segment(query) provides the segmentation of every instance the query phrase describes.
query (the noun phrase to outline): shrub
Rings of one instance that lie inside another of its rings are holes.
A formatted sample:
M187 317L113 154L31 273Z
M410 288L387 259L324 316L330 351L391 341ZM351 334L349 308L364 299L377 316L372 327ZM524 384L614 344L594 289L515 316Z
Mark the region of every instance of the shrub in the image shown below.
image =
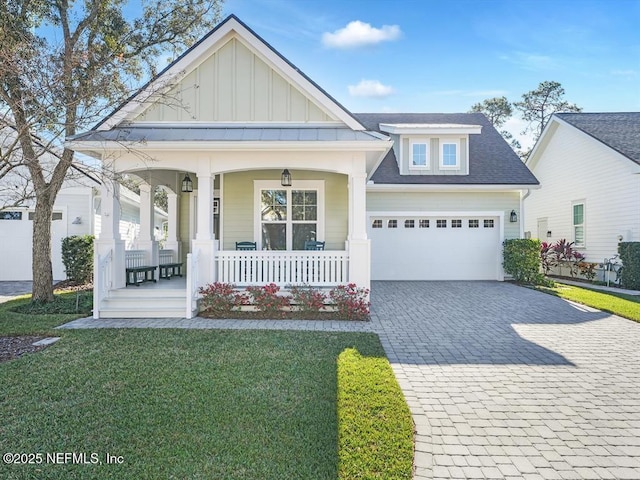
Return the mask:
M247 287L247 291L252 299L251 303L255 306L257 311L262 312L268 316L274 318L282 318L286 315L285 308L290 306L289 298L279 295L280 287L273 283L261 287L253 286Z
M349 320L367 320L369 317L369 311L370 303L368 300L370 291L365 288L359 288L353 283L346 285L340 285L331 290L329 295L336 308L340 316Z
M233 311L237 311L241 305L247 304L248 300L246 294L236 292L233 284L218 282L200 287L199 292L201 296L200 303L203 311L218 316L223 316Z
M551 245L551 252L555 257L555 265L564 266L568 266L570 275L572 277L576 276L579 270L579 264L584 261L584 255L573 248L574 242L569 242L565 239L562 239Z
M640 289L640 242L623 242L619 244L618 250L623 267L621 274L621 285L626 288L635 289Z
M299 312L308 315L316 314L324 310L325 308L324 302L325 298L324 294L317 289L305 286L292 286L290 290L292 297L292 303L296 304Z
M522 283L528 283L537 284L541 283L543 277L540 273L541 258L540 253L541 245L538 239L509 239L504 241L503 246L503 250L504 260L503 265L506 273L512 275L515 281Z
M93 246L94 238L91 234L90 235L74 236L65 237L62 241L62 259L68 279L77 284L84 284L91 282L93 271L93 261L94 251Z
M578 262L577 266L581 275L582 275L590 281L593 281L596 275L596 268L598 265L597 263L587 262Z

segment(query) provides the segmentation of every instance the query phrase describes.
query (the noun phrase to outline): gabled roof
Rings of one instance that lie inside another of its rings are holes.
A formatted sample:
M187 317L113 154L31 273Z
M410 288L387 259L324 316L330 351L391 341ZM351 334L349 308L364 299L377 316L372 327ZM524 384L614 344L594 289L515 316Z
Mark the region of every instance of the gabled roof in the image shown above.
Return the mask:
M558 113L554 116L564 121L640 165L640 112L621 112L619 113Z
M296 80L298 84L314 98L327 107L337 117L353 130L363 130L362 126L352 114L324 90L233 14L225 19L212 30L164 69L134 94L92 128L92 130L106 130L117 125L131 113L140 111L145 100L157 91L167 87L173 79L191 70L208 50L224 37L232 31L236 33L262 53L270 57L281 71L289 78Z
M469 135L469 156L470 162L468 175L401 175L393 149L389 151L371 178L375 184L404 184L485 185L538 185L539 182L483 114L479 113L360 113L355 115L367 129L379 131L379 124L448 124L481 126L481 133Z

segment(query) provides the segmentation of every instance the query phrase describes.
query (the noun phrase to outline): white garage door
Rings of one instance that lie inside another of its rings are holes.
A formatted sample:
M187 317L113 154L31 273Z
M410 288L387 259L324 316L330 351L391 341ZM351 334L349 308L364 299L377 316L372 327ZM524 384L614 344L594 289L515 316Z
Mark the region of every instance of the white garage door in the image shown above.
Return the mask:
M369 216L369 236L371 240L372 280L499 280L500 264L501 240L499 217L495 216Z

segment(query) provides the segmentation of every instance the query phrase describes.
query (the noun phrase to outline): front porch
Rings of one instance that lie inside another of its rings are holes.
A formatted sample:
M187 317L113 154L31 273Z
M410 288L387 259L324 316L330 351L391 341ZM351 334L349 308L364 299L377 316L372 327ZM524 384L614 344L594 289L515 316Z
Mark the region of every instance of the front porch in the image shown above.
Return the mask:
M135 173L147 183L141 190L141 231L134 250L126 250L117 235L118 210L114 202L103 202L102 221L107 225L96 242L95 263L94 318L141 317L194 317L198 311L198 288L213 282L230 283L240 287L273 283L281 287L304 285L325 288L353 282L365 288L369 287L369 243L366 238L365 215L355 217L354 212L364 212L364 178L331 172L293 170L294 180L290 186L280 185L280 171L263 169L212 175L191 174L195 181L192 192L181 192L182 172L150 171ZM153 190L160 180L169 191L168 219L165 240L155 241L149 213L153 204ZM149 281L138 283L125 278L125 269L153 270L153 275L141 272ZM161 265L178 264L182 277L160 278ZM321 242L326 250L303 250L307 242ZM236 250L237 244L248 241L256 250ZM102 195L108 200L114 194L105 187ZM357 182L359 188L350 187Z

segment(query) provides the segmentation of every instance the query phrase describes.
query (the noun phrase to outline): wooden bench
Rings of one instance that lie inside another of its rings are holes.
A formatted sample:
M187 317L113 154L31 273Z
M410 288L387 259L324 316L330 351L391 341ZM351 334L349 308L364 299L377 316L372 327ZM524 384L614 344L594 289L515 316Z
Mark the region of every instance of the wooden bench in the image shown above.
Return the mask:
M149 281L156 282L155 275L155 271L157 267L153 266L140 266L136 267L126 267L126 286L133 285L138 286L142 283ZM140 278L140 273L144 273L144 277Z
M169 279L173 276L177 276L182 277L181 271L183 263L178 262L176 263L167 263L159 265L159 277L162 279Z

